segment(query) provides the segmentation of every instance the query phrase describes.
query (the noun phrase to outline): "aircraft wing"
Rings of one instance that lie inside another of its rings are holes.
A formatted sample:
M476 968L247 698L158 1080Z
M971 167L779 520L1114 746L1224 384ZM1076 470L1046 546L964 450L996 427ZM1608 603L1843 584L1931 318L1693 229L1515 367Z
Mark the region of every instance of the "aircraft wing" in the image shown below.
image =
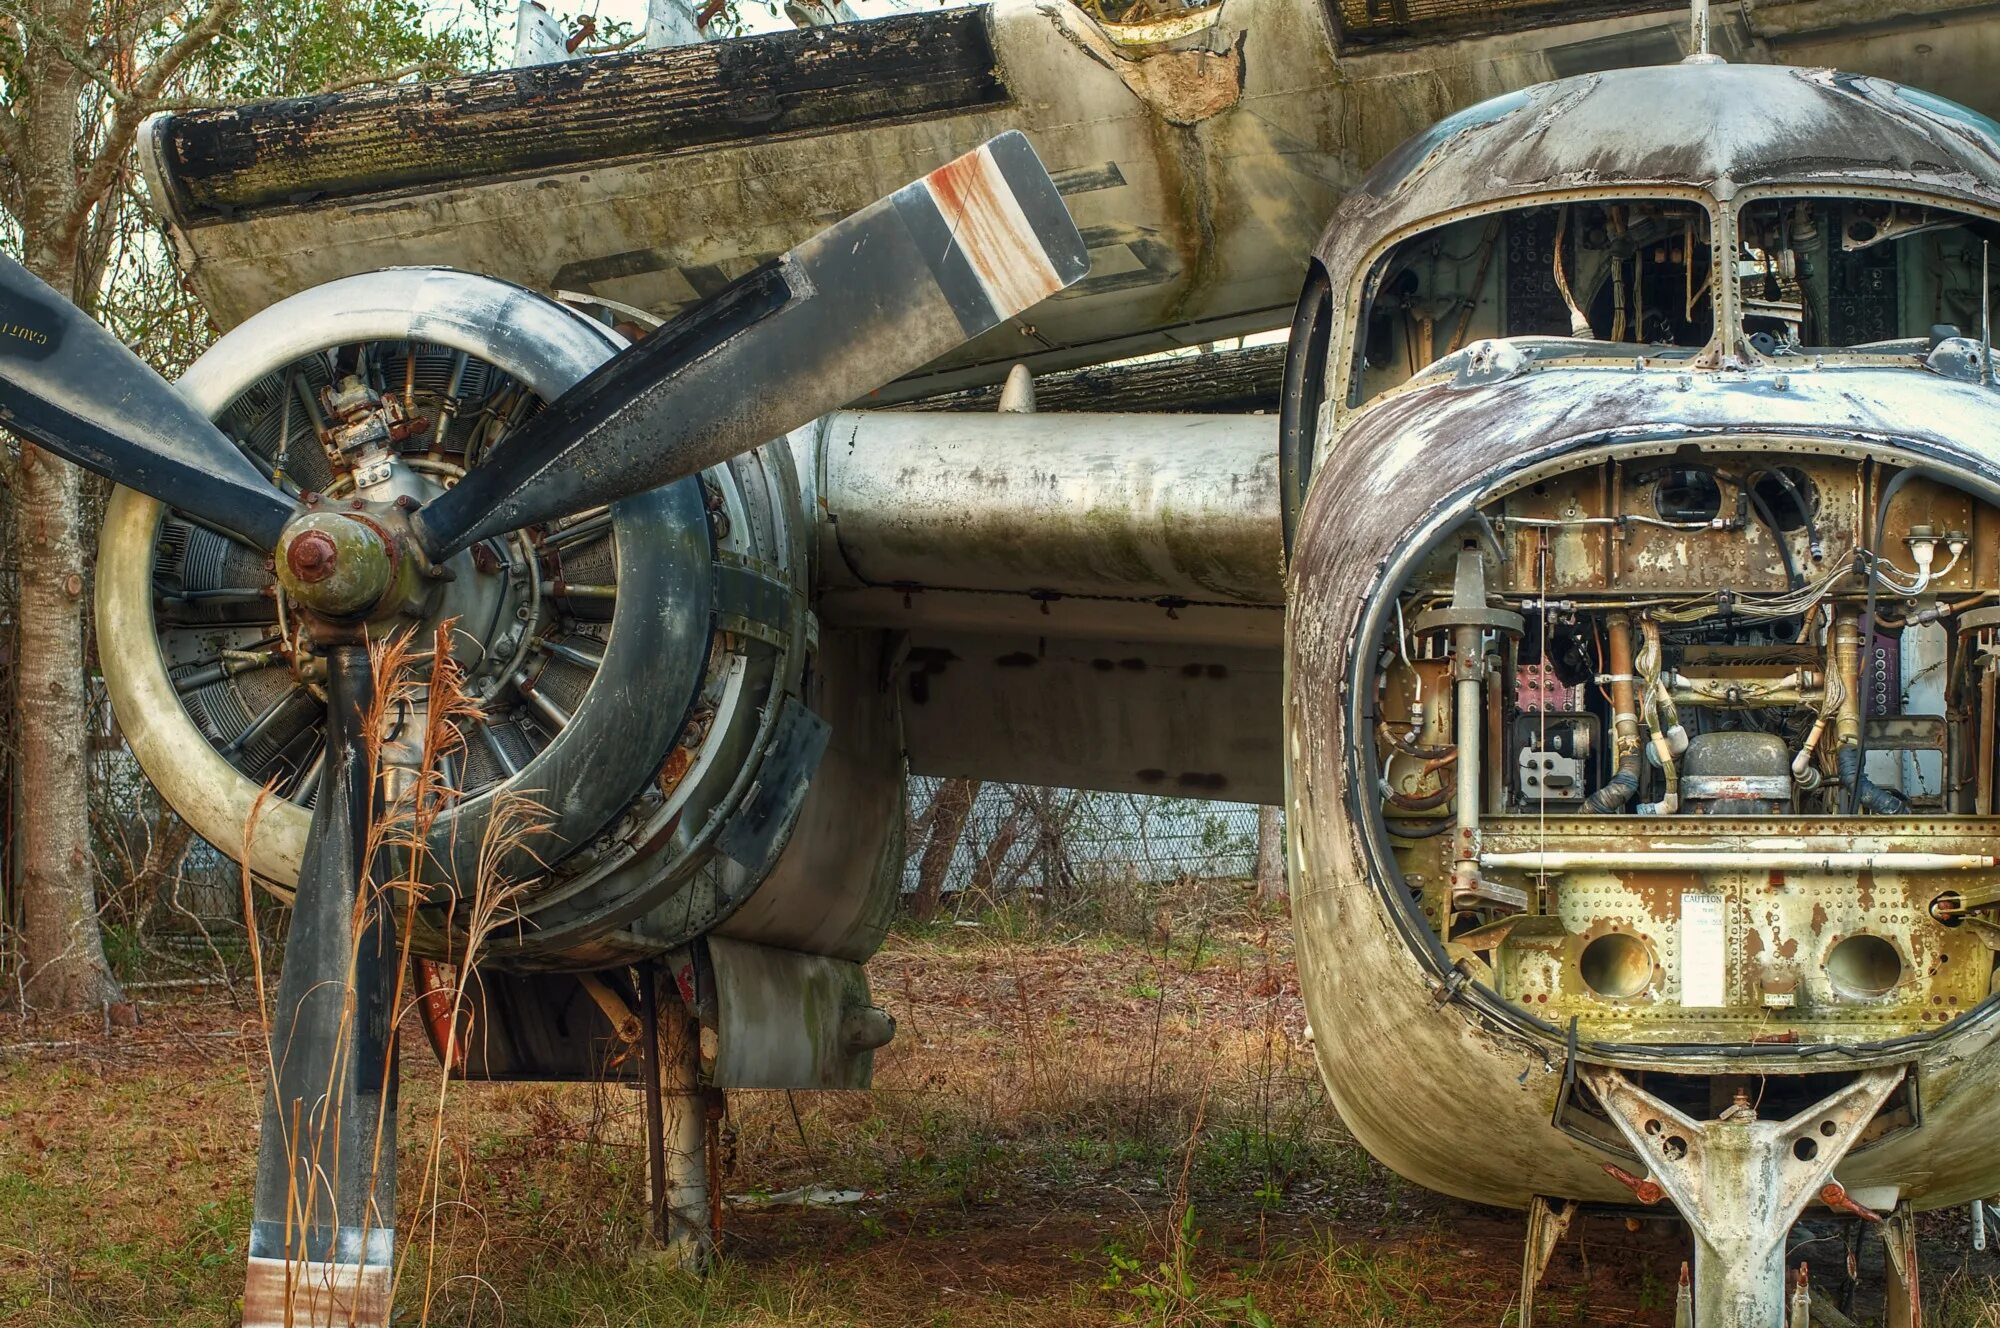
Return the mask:
M900 693L906 750L914 773L1132 792L1278 802L1282 797L1281 711L1283 603L1276 416L932 413L837 412L812 431L800 469L816 476L820 526L817 611L825 628L880 628L890 633L883 669Z
M1019 360L1040 374L1282 326L1302 282L1304 261L1341 195L1389 149L1459 108L1545 79L1681 58L1687 24L1684 0L1221 0L1146 22L1103 23L1064 0L1000 0L970 7L153 118L137 154L193 286L224 329L307 286L388 265L444 264L504 277L534 289L583 293L667 319L820 228L1010 127L1029 134L1090 246L1090 277L872 399L885 404L986 382ZM1829 65L1906 80L1991 112L1991 8L1972 0L1912 0L1893 24L1861 0L1762 0L1715 11L1715 44L1732 59Z

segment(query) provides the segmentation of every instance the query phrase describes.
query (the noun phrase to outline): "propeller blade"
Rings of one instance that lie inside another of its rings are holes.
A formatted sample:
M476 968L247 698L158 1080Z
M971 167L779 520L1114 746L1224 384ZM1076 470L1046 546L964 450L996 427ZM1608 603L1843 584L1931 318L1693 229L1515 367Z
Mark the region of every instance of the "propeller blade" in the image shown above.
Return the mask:
M338 645L326 652L328 705L326 757L300 875L277 997L270 1010L271 1064L262 1125L243 1313L244 1328L277 1328L293 1324L387 1325L390 1310L395 1182L395 1118L394 979L397 968L395 920L384 899L364 896L366 841L375 796L365 728L375 686L365 645Z
M1010 131L840 222L615 356L505 441L490 458L416 515L418 537L431 557L439 560L473 541L549 520L677 480L773 439L924 365L1075 282L1089 270L1088 252L1057 190L1024 135Z
M214 425L112 334L15 261L0 254L0 425L80 466L242 536L264 549L273 548L294 507Z

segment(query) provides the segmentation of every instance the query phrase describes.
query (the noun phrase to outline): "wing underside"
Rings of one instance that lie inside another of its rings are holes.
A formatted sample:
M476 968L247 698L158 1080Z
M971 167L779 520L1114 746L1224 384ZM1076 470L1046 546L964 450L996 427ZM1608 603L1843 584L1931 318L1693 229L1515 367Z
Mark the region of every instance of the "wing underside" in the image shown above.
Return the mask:
M907 751L913 773L1145 793L1275 802L1281 797L1282 600L1275 418L1255 415L1178 416L847 412L828 417L814 436L822 515L818 610L825 626L877 628L891 633L887 668L899 690Z

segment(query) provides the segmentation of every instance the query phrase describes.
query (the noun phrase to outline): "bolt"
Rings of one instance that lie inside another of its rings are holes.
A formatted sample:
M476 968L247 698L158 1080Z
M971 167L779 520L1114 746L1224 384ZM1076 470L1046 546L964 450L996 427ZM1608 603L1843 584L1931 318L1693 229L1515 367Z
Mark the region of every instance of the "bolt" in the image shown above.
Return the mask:
M1638 1202L1650 1206L1658 1203L1664 1196L1664 1191L1657 1181L1650 1178L1639 1178L1613 1164L1604 1164L1603 1168L1607 1174L1631 1190Z
M318 583L333 573L337 560L337 547L331 536L322 531L312 530L301 534L291 542L286 552L287 561L292 574L302 583Z
M1829 1180L1820 1190L1819 1197L1822 1204L1837 1211L1843 1211L1873 1223L1883 1222L1881 1216L1852 1199L1839 1181Z
M317 505L321 500L321 496L317 491L303 491L300 495L300 500L302 504L309 506Z
M406 494L398 496L393 504L399 509L406 511L414 511L418 505L414 497Z

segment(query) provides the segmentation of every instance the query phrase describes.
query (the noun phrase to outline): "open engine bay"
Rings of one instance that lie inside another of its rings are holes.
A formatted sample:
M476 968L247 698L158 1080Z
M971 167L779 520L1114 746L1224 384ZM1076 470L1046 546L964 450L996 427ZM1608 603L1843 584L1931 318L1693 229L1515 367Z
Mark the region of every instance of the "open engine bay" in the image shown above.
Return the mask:
M1408 901L1460 969L1524 1012L1589 1039L1659 1043L1867 1043L1939 1030L1993 994L2000 925L1995 725L2000 716L2000 514L1964 478L1885 449L1792 437L1703 436L1697 441L1624 445L1545 466L1484 499L1475 517L1403 576L1375 651L1374 795ZM1776 369L1865 364L1970 374L1991 317L1991 219L1887 191L1857 189L1822 197L1748 190L1726 205L1700 195L1571 195L1448 219L1389 242L1367 269L1343 397L1349 409L1430 378L1476 340L1511 338L1529 360L1675 373L1742 352Z
M1793 440L1744 440L1626 452L1545 471L1496 498L1404 582L1377 662L1375 747L1382 813L1409 898L1455 959L1500 996L1542 1019L1622 1041L1797 1042L1875 1040L1937 1029L1981 1003L1994 987L2000 875L1994 855L1996 685L2000 674L2000 512L1932 472L1846 449L1808 450Z

